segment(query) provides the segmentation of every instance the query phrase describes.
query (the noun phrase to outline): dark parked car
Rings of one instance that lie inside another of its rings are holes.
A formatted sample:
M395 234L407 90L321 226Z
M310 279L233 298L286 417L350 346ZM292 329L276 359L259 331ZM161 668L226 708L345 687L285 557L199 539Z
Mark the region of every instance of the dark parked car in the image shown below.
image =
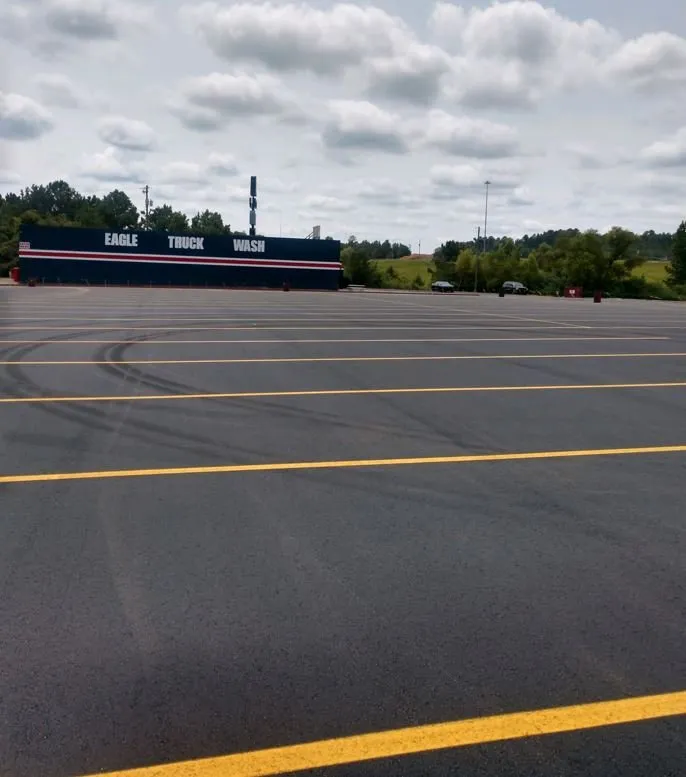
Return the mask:
M436 281L431 284L432 291L439 292L445 292L449 293L455 291L455 287L452 283L445 281Z
M519 282L511 281L507 281L502 285L501 292L508 294L521 294L525 295L529 293L528 288Z

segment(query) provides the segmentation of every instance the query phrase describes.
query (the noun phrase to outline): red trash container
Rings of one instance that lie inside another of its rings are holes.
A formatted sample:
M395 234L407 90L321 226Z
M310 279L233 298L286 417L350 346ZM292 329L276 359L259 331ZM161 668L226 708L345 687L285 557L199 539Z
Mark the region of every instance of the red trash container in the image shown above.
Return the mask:
M11 273L10 274L11 278L15 283L19 283L20 279L19 268L20 267L16 266L11 269Z

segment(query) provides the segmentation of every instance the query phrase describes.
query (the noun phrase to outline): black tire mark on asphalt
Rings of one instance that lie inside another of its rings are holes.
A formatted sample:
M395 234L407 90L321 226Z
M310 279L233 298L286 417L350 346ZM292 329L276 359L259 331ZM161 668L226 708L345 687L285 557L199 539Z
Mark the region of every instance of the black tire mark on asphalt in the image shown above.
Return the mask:
M226 446L217 446L216 442L209 437L181 431L177 428L171 429L167 426L150 422L137 417L134 423L121 424L120 419L112 418L108 410L102 410L95 406L87 407L83 405L42 403L35 405L35 409L50 416L75 424L83 429L84 433L97 430L109 433L115 432L130 439L165 445L170 448L191 452L223 462L227 453ZM42 385L28 377L22 365L6 365L6 374L11 377L11 381L0 379L0 389L9 396L32 397L50 396ZM45 339L42 343L25 344L9 349L7 354L12 360L21 361L45 343L81 338L84 332L76 332L67 337L59 336ZM232 446L231 451L238 454L259 455L258 451Z

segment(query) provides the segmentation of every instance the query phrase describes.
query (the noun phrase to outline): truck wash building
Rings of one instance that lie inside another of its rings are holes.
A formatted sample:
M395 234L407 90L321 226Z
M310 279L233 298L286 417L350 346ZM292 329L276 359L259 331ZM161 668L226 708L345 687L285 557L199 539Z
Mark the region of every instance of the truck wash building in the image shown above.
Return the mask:
M163 286L281 288L285 282L293 289L338 289L342 270L339 241L264 237L176 235L149 231L109 231L93 229L23 225L20 234L19 257L20 278L23 283L34 278L38 283L53 284L130 285Z

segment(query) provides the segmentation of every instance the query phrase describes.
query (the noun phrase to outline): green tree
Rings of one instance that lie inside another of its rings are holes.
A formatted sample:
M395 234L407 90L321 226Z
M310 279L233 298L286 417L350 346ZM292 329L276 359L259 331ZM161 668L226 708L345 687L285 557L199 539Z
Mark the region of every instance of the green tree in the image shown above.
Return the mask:
M187 233L190 229L187 216L182 212L173 210L170 205L164 205L155 208L150 212L148 222L148 227L153 230L176 233Z
M465 290L473 290L474 286L476 264L478 257L472 248L465 248L460 252L455 265L454 281L458 289Z
M672 245L671 260L668 267L669 279L670 285L686 285L686 221L682 221L674 237Z
M446 241L446 242L434 250L433 256L435 263L450 262L456 262L461 249L468 246L453 240Z
M206 210L193 216L190 226L190 231L196 233L204 235L222 235L231 234L229 225L224 225L222 215L218 212L210 211Z
M366 250L358 244L349 244L341 250L341 261L344 267L345 273L350 283L363 285L371 287L378 287L382 285L382 278L378 269Z
M392 244L391 249L393 258L402 258L407 256L411 256L411 251L408 245L396 242Z
M103 226L114 230L131 229L136 228L139 224L139 215L137 209L127 194L120 190L114 190L103 197L100 205L103 221Z
M105 228L108 226L102 202L98 196L91 196L82 198L74 217L74 223L79 226L89 228Z
M634 233L620 227L615 226L604 236L607 249L608 271L608 277L607 282L621 280L629 276L632 270L639 266L645 261L639 250L633 249L638 239Z

